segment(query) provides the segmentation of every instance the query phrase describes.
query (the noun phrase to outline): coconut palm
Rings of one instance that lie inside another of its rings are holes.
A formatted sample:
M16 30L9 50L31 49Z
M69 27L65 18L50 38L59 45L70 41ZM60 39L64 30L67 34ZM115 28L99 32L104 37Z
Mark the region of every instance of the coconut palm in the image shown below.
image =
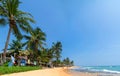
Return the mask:
M50 59L48 55L48 49L44 48L40 51L39 59L40 57L40 62L45 65L47 65L48 64Z
M70 59L68 57L64 59L63 62L65 66L69 66L70 64Z
M59 62L60 64L60 59L62 50L62 46L61 42L56 42L58 43L53 43L52 50L54 51L54 55L55 61L54 60L55 66L58 66Z
M29 13L24 12L18 9L19 7L20 1L18 0L0 0L0 20L1 24L5 24L5 23L9 25L9 29L6 42L4 50L4 54L3 58L5 62L6 60L6 52L8 45L10 37L11 32L18 38L20 39L22 37L20 32L20 28L21 29L27 32L28 32L28 29L30 29L30 22L34 23L34 21L32 17Z
M17 53L20 51L22 51L24 44L23 42L22 44L20 40L13 40L11 44L8 46L10 46L9 50L14 50L16 54Z
M56 42L58 43L53 43L54 57L55 55L56 60L59 60L61 56L62 49L62 45L61 42Z
M48 48L48 56L50 61L52 61L54 57L54 51L51 47L49 50Z
M74 65L74 61L72 60L70 63L71 67L72 66Z
M29 37L28 35L24 35L24 38L28 41L25 42L27 46L27 49L33 53L35 57L37 57L39 53L38 54L39 50L41 50L43 46L44 43L45 45L46 36L44 32L43 33L41 29L37 27L36 29L31 29Z

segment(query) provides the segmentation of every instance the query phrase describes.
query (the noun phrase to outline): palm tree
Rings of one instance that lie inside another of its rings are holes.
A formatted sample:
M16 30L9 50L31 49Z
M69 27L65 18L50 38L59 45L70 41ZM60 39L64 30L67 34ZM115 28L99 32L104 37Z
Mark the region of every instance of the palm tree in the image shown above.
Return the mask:
M10 46L9 50L14 50L15 53L19 53L17 52L22 51L22 49L24 45L25 44L20 42L22 41L18 40L13 40L11 44L8 46Z
M53 47L54 53L56 60L59 60L61 56L62 49L62 45L61 42L56 42L58 43L53 43Z
M29 35L24 35L24 38L28 41L25 42L27 46L27 48L30 52L31 50L34 55L36 59L36 57L37 57L39 53L38 54L39 50L41 50L43 46L44 43L45 45L46 36L44 32L43 33L41 29L37 27L36 29L31 29L30 31L30 35L28 36Z
M74 66L74 61L73 60L70 62L71 66Z
M50 59L48 55L48 49L44 48L40 51L40 55L37 57L41 58L37 61L41 61L39 62L43 64L46 66L49 62Z
M64 59L63 62L65 66L69 66L70 64L70 59L68 57Z
M3 25L6 21L6 25L7 23L9 25L9 29L6 42L5 44L4 53L3 59L5 63L6 61L6 52L8 45L10 37L11 32L13 32L14 35L19 39L22 37L20 32L20 28L21 29L25 31L28 32L28 29L30 29L30 22L34 23L35 22L32 18L31 14L24 12L18 9L19 7L20 1L18 0L1 0L0 3L0 20Z
M49 50L48 48L48 55L49 61L53 61L52 60L54 57L54 51L51 47Z
M54 50L54 56L56 60L55 61L55 66L59 66L58 65L60 61L61 54L62 50L62 46L61 42L56 42L58 43L53 43L52 50Z

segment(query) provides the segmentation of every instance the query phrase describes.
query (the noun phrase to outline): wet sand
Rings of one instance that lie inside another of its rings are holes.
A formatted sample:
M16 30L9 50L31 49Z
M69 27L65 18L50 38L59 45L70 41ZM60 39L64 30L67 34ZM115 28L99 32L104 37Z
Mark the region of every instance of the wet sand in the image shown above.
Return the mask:
M71 75L74 76L120 76L120 74L116 74L104 73L94 73L82 72L71 72Z

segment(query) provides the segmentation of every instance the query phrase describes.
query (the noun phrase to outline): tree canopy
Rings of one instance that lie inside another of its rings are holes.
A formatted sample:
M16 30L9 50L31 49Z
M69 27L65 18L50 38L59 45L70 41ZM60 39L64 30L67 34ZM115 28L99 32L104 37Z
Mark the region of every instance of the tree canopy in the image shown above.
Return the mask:
M20 0L0 0L0 26L9 26L9 28L7 38L5 45L3 56L3 60L7 60L6 59L6 51L9 50L14 50L14 52L20 54L17 52L21 51L22 53L23 49L25 52L27 49L27 53L29 53L30 54L26 54L30 60L34 61L38 61L37 62L38 65L42 65L47 66L47 65L54 66L64 66L68 65L70 66L74 64L75 63L68 58L67 58L63 60L61 59L62 55L62 43L60 41L54 42L53 43L51 47L51 48L46 47L47 43L46 42L46 33L42 31L43 30L39 27L36 27L32 28L31 25L31 23L35 23L35 22L32 15L31 14L27 12L23 12L23 11L19 9L20 4L21 4ZM16 37L16 40L13 40L12 43L9 44L9 41L11 33ZM23 35L21 32L21 31L25 32ZM8 50L8 43L10 47ZM5 62L7 61L3 61Z

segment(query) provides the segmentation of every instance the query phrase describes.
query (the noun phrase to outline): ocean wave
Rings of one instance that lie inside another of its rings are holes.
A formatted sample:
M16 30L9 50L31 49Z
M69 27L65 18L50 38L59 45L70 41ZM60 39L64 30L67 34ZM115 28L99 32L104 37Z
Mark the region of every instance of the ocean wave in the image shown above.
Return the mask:
M89 69L90 72L100 72L107 73L111 73L120 74L120 71L117 71L105 69L97 70L99 69Z
M103 72L114 73L119 73L120 75L120 71L116 71L104 69Z
M105 68L101 69L100 69L93 67L81 67L74 70L77 70L75 71L84 72L96 72L107 73L111 73L120 74L120 71L114 70L109 70Z

